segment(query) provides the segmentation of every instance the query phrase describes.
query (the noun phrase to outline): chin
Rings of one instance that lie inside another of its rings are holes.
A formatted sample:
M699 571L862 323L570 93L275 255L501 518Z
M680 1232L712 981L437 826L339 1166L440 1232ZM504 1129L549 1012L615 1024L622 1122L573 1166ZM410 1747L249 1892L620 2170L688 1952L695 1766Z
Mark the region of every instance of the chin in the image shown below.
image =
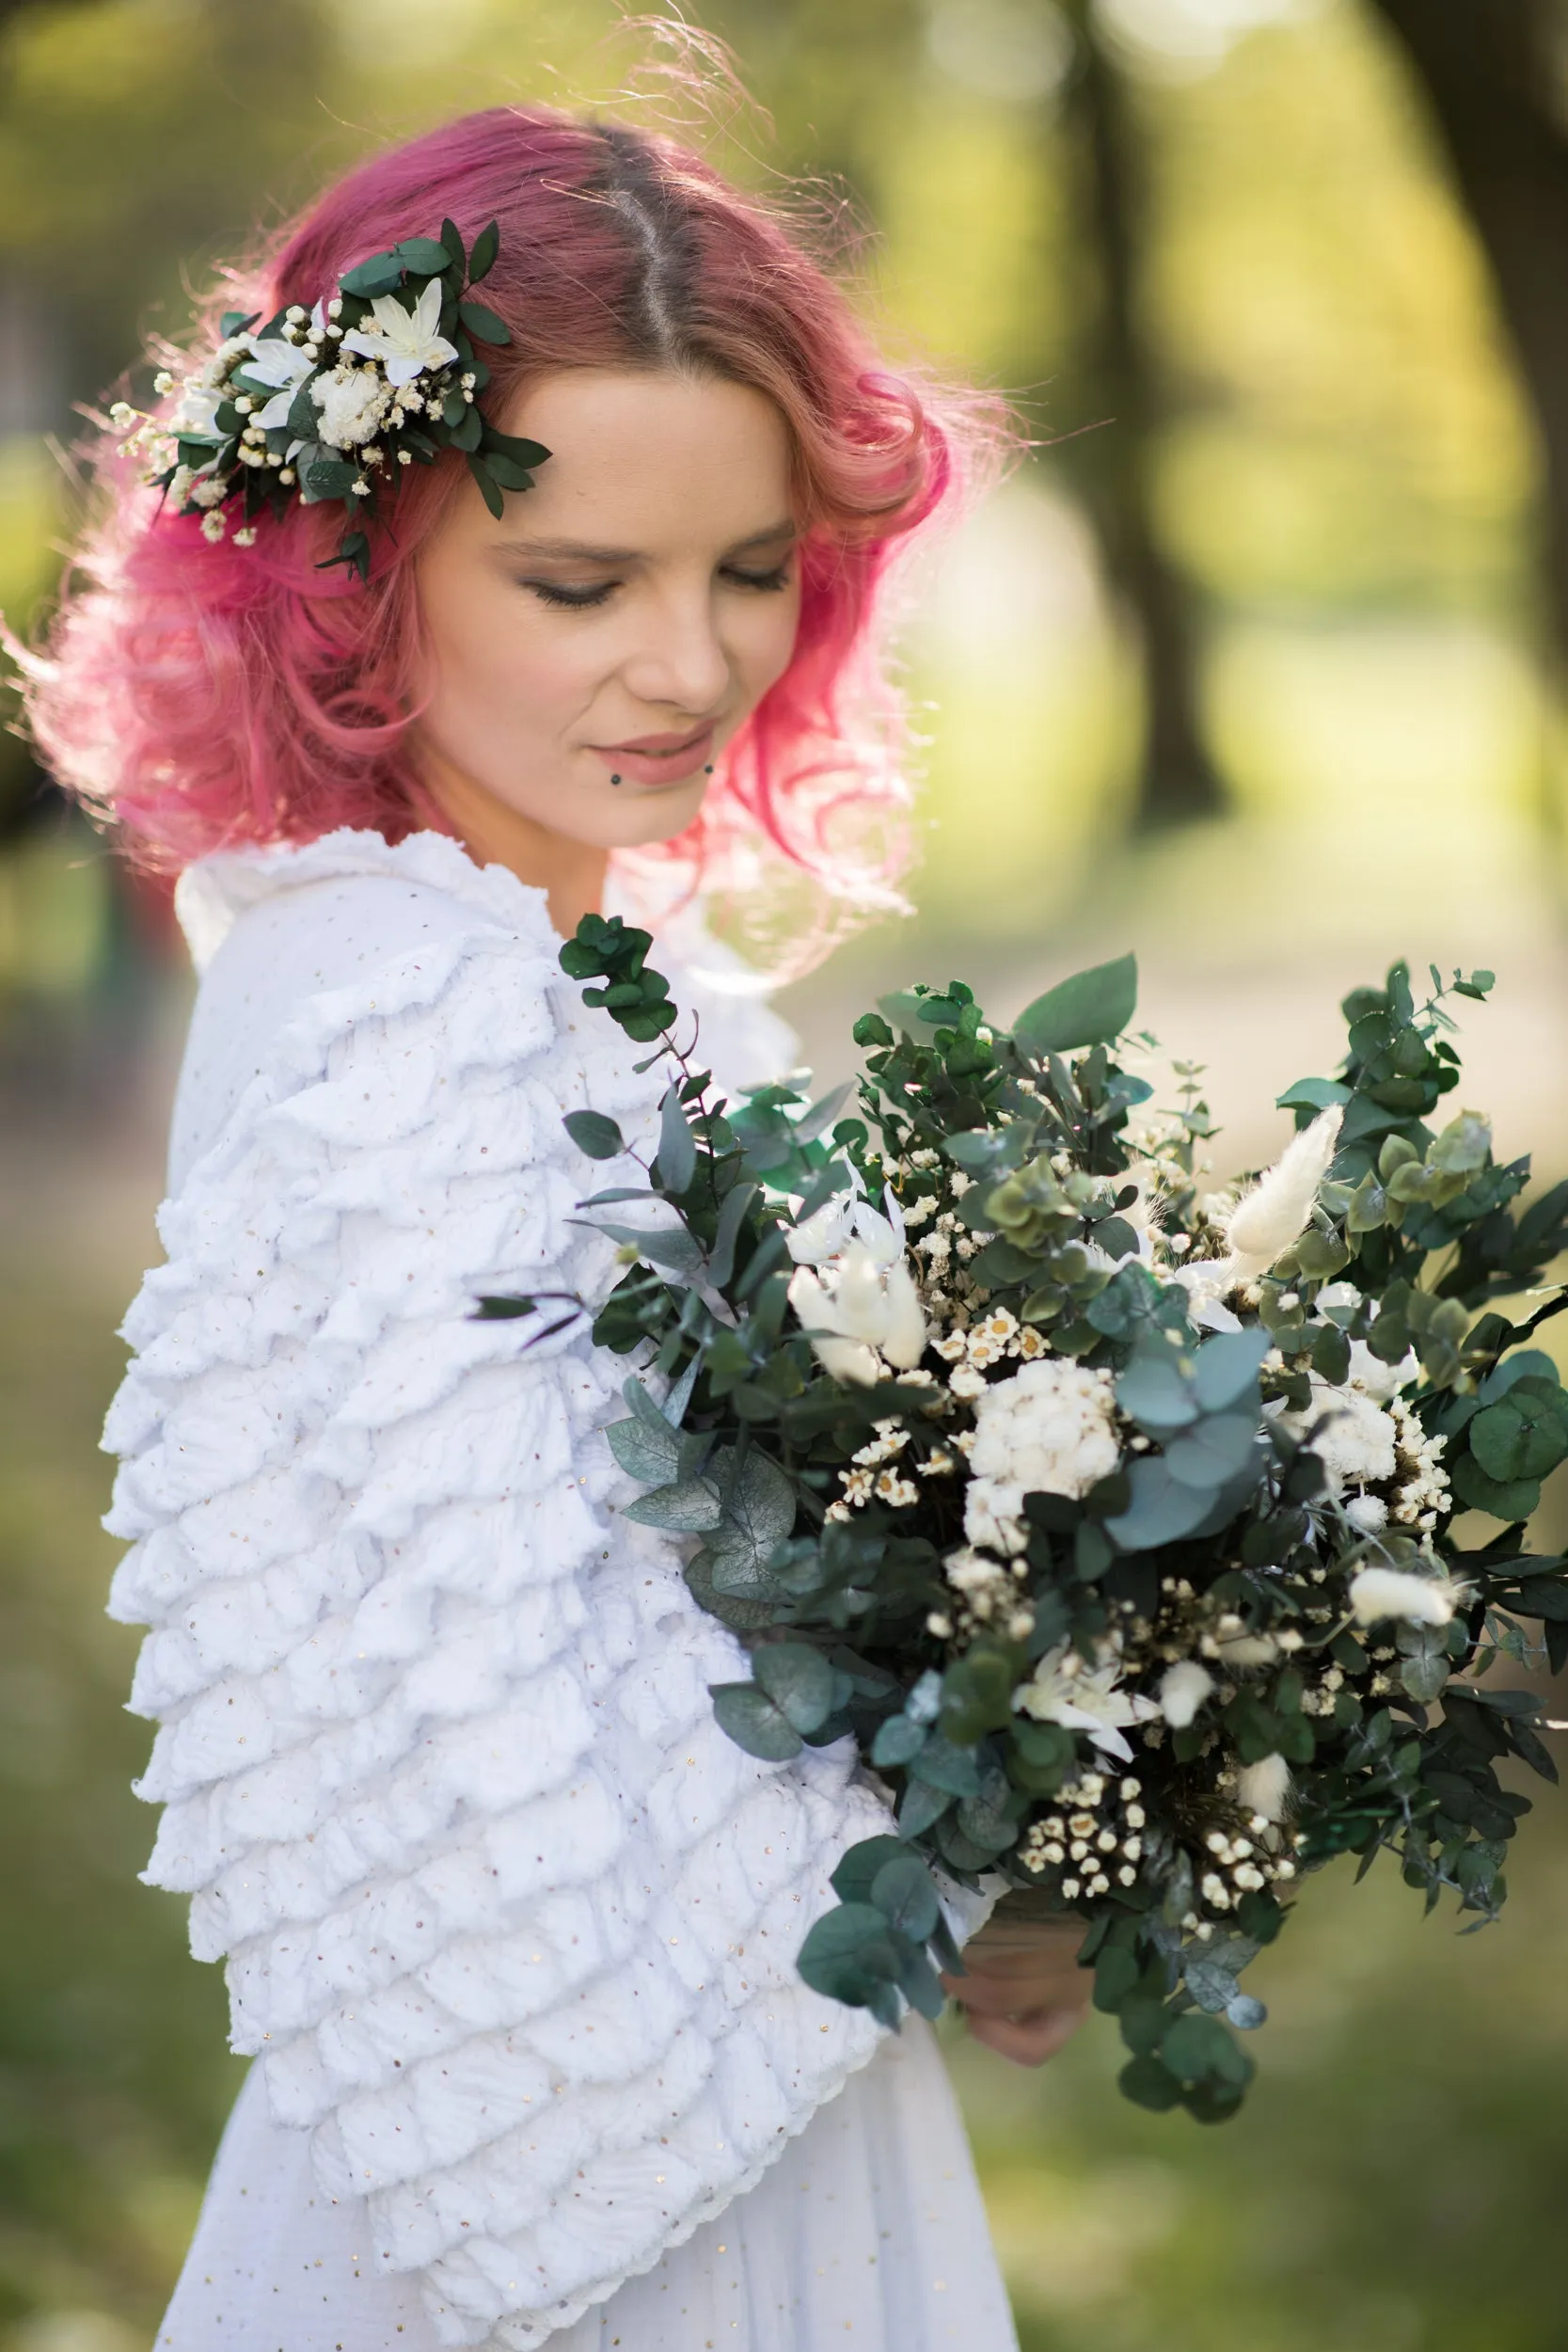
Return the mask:
M689 786L640 792L636 799L619 799L606 813L601 846L610 849L629 849L674 839L695 820L705 797L707 779L704 777L699 787Z

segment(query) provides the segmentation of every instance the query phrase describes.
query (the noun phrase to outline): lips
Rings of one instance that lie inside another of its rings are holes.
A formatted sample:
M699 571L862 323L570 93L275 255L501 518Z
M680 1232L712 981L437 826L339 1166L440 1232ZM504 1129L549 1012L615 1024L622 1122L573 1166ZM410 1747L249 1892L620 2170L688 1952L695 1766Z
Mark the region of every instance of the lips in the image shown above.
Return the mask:
M658 787L684 782L710 761L716 721L695 732L654 734L617 746L591 746L594 756L624 783Z

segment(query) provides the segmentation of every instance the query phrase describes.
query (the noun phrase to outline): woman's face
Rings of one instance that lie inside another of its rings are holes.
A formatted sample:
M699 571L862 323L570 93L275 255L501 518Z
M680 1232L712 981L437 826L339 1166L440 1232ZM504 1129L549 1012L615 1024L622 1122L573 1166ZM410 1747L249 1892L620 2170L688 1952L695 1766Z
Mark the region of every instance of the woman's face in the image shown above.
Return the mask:
M787 431L776 406L759 391L722 379L597 369L557 373L528 387L502 421L505 432L541 441L550 452L529 492L509 494L499 522L466 482L416 562L426 651L418 737L436 793L492 803L552 834L605 850L672 837L696 816L715 757L789 663L800 606Z

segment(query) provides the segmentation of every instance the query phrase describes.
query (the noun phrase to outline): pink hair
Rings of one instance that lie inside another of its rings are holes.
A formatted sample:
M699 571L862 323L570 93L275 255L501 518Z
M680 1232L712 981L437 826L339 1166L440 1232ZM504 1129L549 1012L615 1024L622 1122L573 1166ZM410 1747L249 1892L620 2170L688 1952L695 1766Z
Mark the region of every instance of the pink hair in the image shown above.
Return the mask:
M803 538L801 621L792 663L730 745L701 818L678 840L635 860L650 884L724 887L769 844L819 884L842 914L896 902L892 886L908 858L901 703L885 666L887 592L895 553L989 472L1006 435L997 402L931 389L880 365L846 298L786 220L667 137L537 106L471 115L363 164L333 188L253 267L233 271L209 303L201 349L216 342L218 312L312 304L365 256L451 218L468 242L494 216L501 246L483 296L512 328L512 345L491 353L486 411L499 420L524 380L566 366L677 367L716 373L768 392L789 424ZM420 826L450 830L420 787L409 737L418 619L410 560L466 473L454 457L402 477L392 524L374 528L371 583L316 566L338 544L341 509L291 507L281 523L263 517L253 548L204 541L198 520L166 510L106 437L96 460L110 495L75 557L47 647L22 656L32 732L57 776L145 867L167 870L218 847L307 840L346 824L397 838Z

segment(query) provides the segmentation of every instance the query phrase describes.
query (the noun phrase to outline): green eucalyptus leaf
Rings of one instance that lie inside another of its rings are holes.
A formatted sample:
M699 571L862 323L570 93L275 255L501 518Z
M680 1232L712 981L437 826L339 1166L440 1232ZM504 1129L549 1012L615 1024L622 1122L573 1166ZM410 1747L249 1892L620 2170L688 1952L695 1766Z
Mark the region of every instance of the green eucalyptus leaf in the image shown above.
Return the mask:
M524 492L534 486L534 475L515 462L507 453L496 449L482 441L479 455L493 479L504 491Z
M879 1769L892 1769L908 1765L919 1752L927 1738L927 1727L915 1722L906 1714L900 1713L888 1718L879 1725L871 1748L871 1762Z
M1172 1477L1183 1486L1212 1490L1236 1477L1246 1466L1257 1449L1259 1431L1257 1416L1248 1413L1231 1412L1206 1416L1184 1434L1166 1442L1164 1458Z
M1220 1334L1206 1341L1196 1354L1193 1377L1194 1392L1205 1414L1224 1413L1248 1396L1271 1343L1267 1331L1252 1330L1232 1334Z
M341 293L370 299L395 291L404 283L404 265L395 252L386 252L372 256L348 272L340 281Z
M1199 1418L1200 1406L1193 1385L1171 1359L1170 1351L1139 1353L1120 1375L1116 1385L1117 1402L1123 1411L1151 1436L1163 1437L1190 1425Z
M791 1534L796 1513L795 1488L779 1466L753 1445L744 1457L737 1475L734 1470L734 1449L723 1449L712 1466L724 1498L723 1523L705 1549L715 1588L743 1596L775 1589L768 1565L775 1549Z
M512 341L511 330L499 315L483 304L465 299L459 304L459 313L464 328L477 341L495 345L508 345Z
M833 1669L822 1653L804 1643L782 1643L757 1648L752 1657L752 1676L790 1724L803 1735L816 1730L834 1709L835 1681Z
M575 1144L589 1157L598 1162L622 1155L626 1148L620 1127L612 1118L591 1110L576 1110L565 1115L562 1123Z
M910 1851L904 1841L894 1836L880 1836L862 1840L847 1850L831 1875L830 1883L843 1903L870 1902L872 1885L884 1864Z
M1556 1406L1516 1389L1483 1408L1468 1424L1468 1448L1488 1477L1502 1484L1519 1480L1539 1480L1555 1469L1568 1452L1568 1434Z
M1240 2086L1246 2081L1250 2064L1218 2019L1200 2012L1186 2012L1175 2018L1166 2029L1161 2046L1161 2058L1170 2072L1187 2083L1212 2081Z
M439 275L451 265L453 259L444 242L427 237L417 236L401 241L394 249L395 257L404 269L415 275L429 278ZM461 254L457 259L461 267Z
M1126 1512L1104 1522L1105 1532L1123 1552L1151 1549L1196 1533L1213 1506L1213 1491L1178 1482L1163 1459L1145 1456L1132 1463L1130 1473L1133 1498Z
M468 258L467 268L468 284L477 284L489 273L499 254L499 222L493 219L476 237Z
M971 1748L957 1746L940 1732L933 1731L911 1767L912 1777L927 1786L958 1797L978 1796L981 1786L980 1771Z
M906 1849L883 1862L870 1887L870 1900L898 1931L922 1945L935 1929L940 1912L938 1893L927 1867L919 1856Z
M1016 1042L1032 1055L1065 1054L1114 1040L1129 1027L1136 1008L1137 974L1135 958L1131 953L1110 962L1072 976L1029 1004L1012 1026Z
M677 1079L667 1090L661 1102L657 1168L664 1191L675 1195L686 1193L697 1171L695 1144L681 1099L681 1079Z
M678 1463L678 1437L666 1423L662 1433L652 1431L635 1417L610 1423L604 1433L616 1461L631 1476L647 1485L663 1486L673 1480Z
M899 1803L896 1817L901 1836L911 1840L922 1836L945 1814L954 1802L953 1793L911 1775Z
M607 1222L594 1228L613 1239L636 1248L641 1257L651 1264L688 1278L697 1272L704 1259L700 1244L681 1226L656 1229L636 1228Z
M1155 2112L1165 2112L1181 2103L1182 2090L1180 2081L1151 2054L1144 2054L1133 2058L1122 2068L1118 2076L1118 2086L1123 2095L1133 2103Z
M1337 1081L1315 1078L1308 1078L1295 1083L1276 1099L1276 1108L1298 1108L1312 1112L1347 1104L1351 1098L1351 1089Z
M1526 1348L1510 1355L1497 1363L1480 1387L1479 1395L1482 1405L1491 1404L1524 1378L1543 1379L1557 1387L1559 1378L1555 1360L1542 1350Z
M515 466L531 472L548 459L552 453L547 447L531 438L506 435L492 424L484 422L483 446L486 455L492 453L507 456Z
M504 500L500 487L483 460L469 451L467 454L468 469L490 514L497 520L502 519L504 513ZM454 445L458 445L453 435Z
M880 1911L869 1902L843 1903L824 1913L807 1934L797 1960L799 1974L811 1989L848 2006L876 2007L879 1993L891 1994L899 1979L908 1947Z
M716 1719L727 1736L748 1753L765 1760L779 1762L792 1760L802 1751L802 1738L779 1707L752 1681L709 1686Z
M1463 1503L1511 1523L1528 1519L1540 1505L1540 1481L1525 1479L1502 1482L1491 1478L1478 1461L1468 1454L1461 1454L1453 1463L1450 1474L1453 1491Z
M721 1524L721 1508L717 1489L709 1479L694 1477L662 1486L624 1507L623 1518L668 1532L707 1534Z

